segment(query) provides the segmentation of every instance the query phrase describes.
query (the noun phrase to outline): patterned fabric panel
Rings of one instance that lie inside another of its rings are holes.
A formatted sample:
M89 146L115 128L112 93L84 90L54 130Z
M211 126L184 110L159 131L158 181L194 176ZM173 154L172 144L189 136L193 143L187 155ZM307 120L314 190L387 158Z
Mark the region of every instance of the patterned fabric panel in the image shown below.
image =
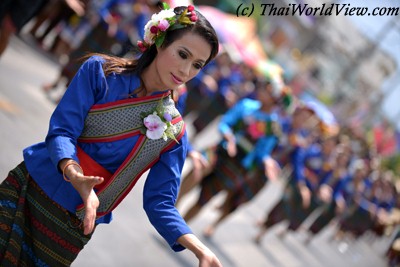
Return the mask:
M123 163L109 180L111 181L97 192L100 202L97 215L100 217L112 211L117 206L133 187L142 174L150 168L154 164L161 154L163 150L173 145L175 141L171 139L165 140L161 138L157 140L148 139L145 135L142 135L128 157L128 160ZM132 103L128 106L124 105L100 110L94 110L89 116L85 125L84 136L92 138L96 138L102 135L111 137L116 134L142 127L143 122L138 120L140 112L150 113L157 106L161 98L143 103ZM169 95L163 99L164 110L170 114L174 118L179 117L180 115L172 99ZM178 140L184 130L184 122L181 120L172 125L172 129L175 136ZM77 214L79 218L84 218L84 208L82 204L77 210ZM121 119L117 120L116 117L126 118L131 115L132 120L126 123ZM110 126L100 125L95 125L96 123L100 124L105 121L111 121ZM97 130L85 129L92 125Z
M86 119L84 128L79 139L82 140L117 136L138 130L143 126L143 121L140 115L142 113L148 113L156 108L162 96L161 97L152 99L145 101L134 101L120 104L104 108L94 109L90 110ZM169 96L162 99L165 111L171 114L172 118L174 118L180 115L176 108L173 100Z

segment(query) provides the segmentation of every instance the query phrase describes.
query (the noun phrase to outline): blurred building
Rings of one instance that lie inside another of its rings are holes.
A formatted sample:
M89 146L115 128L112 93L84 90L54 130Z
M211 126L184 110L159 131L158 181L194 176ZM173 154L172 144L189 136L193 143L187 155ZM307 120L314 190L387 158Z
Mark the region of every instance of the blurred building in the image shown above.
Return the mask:
M372 109L382 99L381 86L384 80L394 73L398 67L394 58L379 48L378 44L381 39L371 40L362 34L351 22L347 17L334 15L330 16L278 16L271 13L266 16L260 18L260 33L263 37L263 42L268 55L282 65L286 72L286 79L291 82L295 92L310 91L327 102L336 103L336 109L341 111L340 117L349 116L362 104L369 103ZM275 8L286 8L290 5L297 2L293 0L288 1L261 1L264 3L273 4ZM320 1L307 1L310 6L318 6ZM382 37L386 32L381 32Z

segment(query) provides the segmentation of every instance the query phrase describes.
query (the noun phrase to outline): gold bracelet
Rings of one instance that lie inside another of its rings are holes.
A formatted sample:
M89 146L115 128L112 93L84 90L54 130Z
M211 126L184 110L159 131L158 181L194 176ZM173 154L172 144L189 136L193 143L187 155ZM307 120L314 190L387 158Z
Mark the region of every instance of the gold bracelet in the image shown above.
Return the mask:
M82 168L78 163L74 162L71 162L67 163L63 169L63 177L65 181L70 182L72 181L65 175L66 168L71 165L73 165L78 166L81 170L83 174L83 170Z

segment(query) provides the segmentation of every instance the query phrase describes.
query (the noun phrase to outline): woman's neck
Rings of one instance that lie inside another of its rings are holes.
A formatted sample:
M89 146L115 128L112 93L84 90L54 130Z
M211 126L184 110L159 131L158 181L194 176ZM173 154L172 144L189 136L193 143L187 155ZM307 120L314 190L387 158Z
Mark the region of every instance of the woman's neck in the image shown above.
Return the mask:
M141 86L140 86L143 91L144 96L149 95L157 91L163 91L168 89L163 87L158 74L154 66L154 60L147 68L143 70L141 77L142 82Z

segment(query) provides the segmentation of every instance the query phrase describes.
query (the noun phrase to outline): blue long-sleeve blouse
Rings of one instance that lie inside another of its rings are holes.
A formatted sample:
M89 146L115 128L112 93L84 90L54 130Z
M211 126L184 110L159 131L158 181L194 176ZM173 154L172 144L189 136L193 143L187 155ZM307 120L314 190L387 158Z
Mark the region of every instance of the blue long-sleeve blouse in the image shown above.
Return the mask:
M268 113L261 111L261 101L245 98L241 100L224 114L221 119L218 126L220 133L224 134L229 133L235 134L236 141L253 130L250 129L260 131L257 126L252 128L251 125L255 123L260 122L264 124L269 123L280 123L278 114L275 112ZM248 152L246 156L242 161L242 165L247 169L251 168L254 164L260 165L265 158L270 157L272 151L276 145L279 137L274 132L268 133L262 132L264 133L257 133L258 137L253 137L256 139L253 150ZM239 129L235 129L235 125L242 122L245 125ZM221 144L222 146L226 147L226 142L224 139Z
M322 184L328 183L333 177L333 166L331 166L330 159L331 155L327 155L323 153L322 145L318 143L314 143L307 148L305 152L304 161L304 167L308 169L308 171L315 175L317 179L315 182L312 177L305 176L304 178L307 184L310 189L315 190Z
M77 140L82 130L87 113L94 104L102 104L128 98L140 84L139 77L132 75L123 75L111 74L106 77L102 68L103 59L97 55L87 60L81 67L70 84L63 97L51 117L48 132L45 141L26 148L23 152L25 164L31 176L48 195L52 199L71 212L75 213L77 206L82 203L82 199L72 185L64 180L61 172L57 167L60 160L67 158L71 158L79 162L76 153ZM191 231L175 207L175 203L179 188L181 174L187 151L187 138L186 132L182 139L169 150L163 153L158 161L149 171L143 190L143 206L150 221L155 228L168 243L174 251L178 251L185 248L176 242L179 237ZM79 143L80 147L96 161L113 174L123 162L136 143L138 135L117 141L97 143ZM109 223L112 219L112 214L97 219L96 223Z

